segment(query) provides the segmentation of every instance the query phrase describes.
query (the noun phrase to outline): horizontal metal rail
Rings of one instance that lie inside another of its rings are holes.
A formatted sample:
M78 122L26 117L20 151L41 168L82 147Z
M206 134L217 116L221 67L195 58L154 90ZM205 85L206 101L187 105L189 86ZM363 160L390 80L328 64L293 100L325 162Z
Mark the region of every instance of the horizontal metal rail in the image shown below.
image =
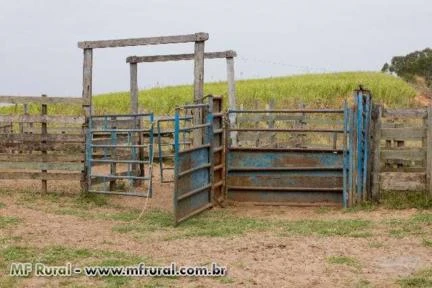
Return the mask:
M203 186L189 192L181 195L176 199L178 200L182 200L186 198L188 198L207 189L211 188L213 186L210 184Z
M342 153L343 149L320 148L270 148L248 147L227 147L227 149L232 151L257 152L308 152L315 153L313 152L333 153Z
M181 154L188 153L186 152L191 152L197 150L199 150L205 148L210 148L210 144L204 144L206 145L202 145L195 147L179 151L178 153Z
M186 104L188 105L184 105L180 107L175 108L178 109L187 109L198 108L202 108L209 107L209 105L207 104Z
M252 132L304 132L323 133L344 133L344 129L300 129L280 128L227 128L227 131Z
M147 132L151 132L151 129L104 129L102 130L99 129L95 130L90 130L90 133L99 133L116 132Z
M132 160L124 160L106 159L91 159L88 161L96 163L117 163L134 164L150 164L150 161Z
M94 174L90 176L93 178L101 178L118 179L126 179L143 180L151 180L151 178L147 176L138 176L120 175L94 175Z
M341 109L281 109L279 110L228 110L229 115L230 114L239 113L312 113L323 114L330 113L343 114L345 110Z
M341 192L343 191L342 187L340 188L328 187L330 188L320 187L271 187L259 186L261 187L255 186L227 186L227 190L228 189L239 191L262 191L283 192L336 192Z
M260 171L342 171L344 167L232 167L227 170L230 171Z
M94 193L106 194L115 195L130 196L147 197L149 196L149 193L147 192L141 192L143 193L137 192L121 192L113 191L95 190L89 190L89 192Z
M192 168L188 170L186 170L180 173L179 172L177 177L180 178L184 176L192 173L199 170L206 169L211 167L211 163L207 163L207 164L202 165Z
M135 118L145 116L150 116L153 114L151 113L140 113L138 114L120 114L96 115L92 115L91 118L101 118L118 117L131 118ZM111 118L110 120L112 120Z
M121 144L121 145L103 144L91 144L90 147L97 148L135 148L145 148L150 146L148 144L144 145L137 145L139 144L133 145L134 144L127 145Z

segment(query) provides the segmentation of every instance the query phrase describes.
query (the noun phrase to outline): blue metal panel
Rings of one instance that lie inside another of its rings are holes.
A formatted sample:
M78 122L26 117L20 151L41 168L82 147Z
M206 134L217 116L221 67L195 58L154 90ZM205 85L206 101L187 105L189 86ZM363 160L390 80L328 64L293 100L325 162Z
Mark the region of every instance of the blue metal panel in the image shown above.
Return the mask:
M202 129L203 133L203 143L194 143L194 146L187 149L181 149L180 140L180 133L184 132L186 128L181 127L180 108L176 109L174 131L175 163L175 177L174 202L175 225L211 207L212 203L213 158L212 141L213 132L212 127L213 120L211 98L209 100L210 104L204 105L200 104L196 105L188 105L186 109L201 109L205 108L205 113L206 117L201 125L187 128L189 130Z
M88 121L88 128L86 140L86 158L88 186L88 192L120 195L150 197L152 196L152 174L153 152L153 113L146 113L144 114L98 115L92 115ZM93 166L98 164L105 165L109 164L109 172L101 168L98 174L93 173ZM132 127L124 128L116 128L116 121L126 121ZM144 152L139 158L137 150L148 148L148 157L144 157ZM129 181L130 186L116 185L116 180L124 180ZM101 148L103 152L103 158L94 154L95 150L100 150ZM141 143L143 132L148 140L147 144ZM127 167L126 171L119 172L118 169L121 164ZM147 167L148 175L144 175L145 167ZM95 121L99 121L99 126L95 125ZM96 134L103 137L95 138ZM102 141L102 144L96 143L96 141ZM140 170L136 169L139 164Z

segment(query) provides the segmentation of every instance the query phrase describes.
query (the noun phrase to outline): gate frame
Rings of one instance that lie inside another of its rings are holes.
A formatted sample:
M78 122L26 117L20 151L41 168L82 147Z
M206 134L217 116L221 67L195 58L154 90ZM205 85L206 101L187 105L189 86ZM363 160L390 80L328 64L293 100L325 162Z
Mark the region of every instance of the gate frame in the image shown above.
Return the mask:
M123 39L92 41L86 41L78 42L78 48L83 49L83 81L82 85L83 89L82 93L85 121L84 134L87 135L88 125L88 119L92 114L92 95L93 81L92 77L93 65L93 49L102 48L111 48L137 46L186 43L195 42L194 55L194 99L202 99L204 92L204 53L205 41L209 39L209 33L199 32L194 34L167 36ZM89 183L86 181L82 183L82 191L87 192L89 189ZM84 174L87 175L87 167L84 167ZM130 110L132 114L136 114L134 110Z

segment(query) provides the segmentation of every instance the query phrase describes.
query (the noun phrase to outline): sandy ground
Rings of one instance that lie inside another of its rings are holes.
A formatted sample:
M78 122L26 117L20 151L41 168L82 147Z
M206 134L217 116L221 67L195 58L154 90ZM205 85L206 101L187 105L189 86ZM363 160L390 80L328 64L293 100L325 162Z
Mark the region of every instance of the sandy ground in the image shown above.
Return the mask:
M61 215L51 212L52 203L38 201L37 207L32 207L32 203L21 203L22 194L28 192L0 194L0 202L4 204L0 211L2 216L15 216L22 220L18 226L0 231L2 237L16 237L18 244L41 248L56 245L78 248L100 249L108 251L118 251L151 258L160 263L168 264L172 262L188 265L202 265L214 262L228 267L228 281L222 281L212 278L181 278L161 284L174 287L399 287L396 281L401 277L406 277L419 270L432 267L432 248L423 245L422 240L424 236L410 235L400 238L391 237L382 226L377 224L371 237L362 238L287 235L282 236L272 231L246 233L242 235L225 237L190 237L182 239L170 239L166 237L170 232L163 230L151 232L142 239L138 239L127 233L123 234L113 231L113 226L123 222L100 219L86 219L72 215ZM251 206L230 207L224 209L240 217L252 217L258 219L274 219L286 221L305 220L362 219L380 223L386 219L407 219L419 212L414 209L400 211L383 209L347 213L335 208L321 212L316 208ZM172 184L158 184L156 175L154 198L147 203L147 209L158 208L171 209ZM105 212L134 208L142 209L146 204L146 200L133 197L112 197L111 201L121 208L102 208ZM58 279L28 278L19 282L20 287L57 287L60 283ZM359 260L359 267L330 264L327 258L332 256L346 256ZM22 188L30 183L25 182L15 183L6 183L1 183L3 189ZM92 279L80 280L81 285L98 287L105 284ZM74 193L78 184L60 183L68 188L66 193ZM431 226L427 232L427 237L432 237ZM135 283L127 282L126 287ZM33 188L39 188L37 182Z

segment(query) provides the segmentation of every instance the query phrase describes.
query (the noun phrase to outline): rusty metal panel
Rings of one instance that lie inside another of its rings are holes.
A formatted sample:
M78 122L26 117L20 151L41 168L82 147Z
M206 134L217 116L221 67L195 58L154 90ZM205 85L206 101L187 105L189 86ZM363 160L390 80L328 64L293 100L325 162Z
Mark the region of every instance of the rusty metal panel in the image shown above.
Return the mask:
M212 206L213 161L213 147L212 143L213 135L213 120L211 100L210 98L210 104L206 105L202 104L198 104L185 106L181 109L195 109L193 110L203 109L206 116L202 124L196 123L187 130L202 129L204 137L202 143L194 143L193 147L182 149L180 143L180 133L187 128L180 127L180 108L176 110L175 119L175 131L174 135L175 157L174 180L175 178L174 203L175 225L211 207Z
M239 149L230 149L227 158L227 191L229 200L255 202L298 202L302 203L329 202L341 203L343 187L343 151L294 149Z

